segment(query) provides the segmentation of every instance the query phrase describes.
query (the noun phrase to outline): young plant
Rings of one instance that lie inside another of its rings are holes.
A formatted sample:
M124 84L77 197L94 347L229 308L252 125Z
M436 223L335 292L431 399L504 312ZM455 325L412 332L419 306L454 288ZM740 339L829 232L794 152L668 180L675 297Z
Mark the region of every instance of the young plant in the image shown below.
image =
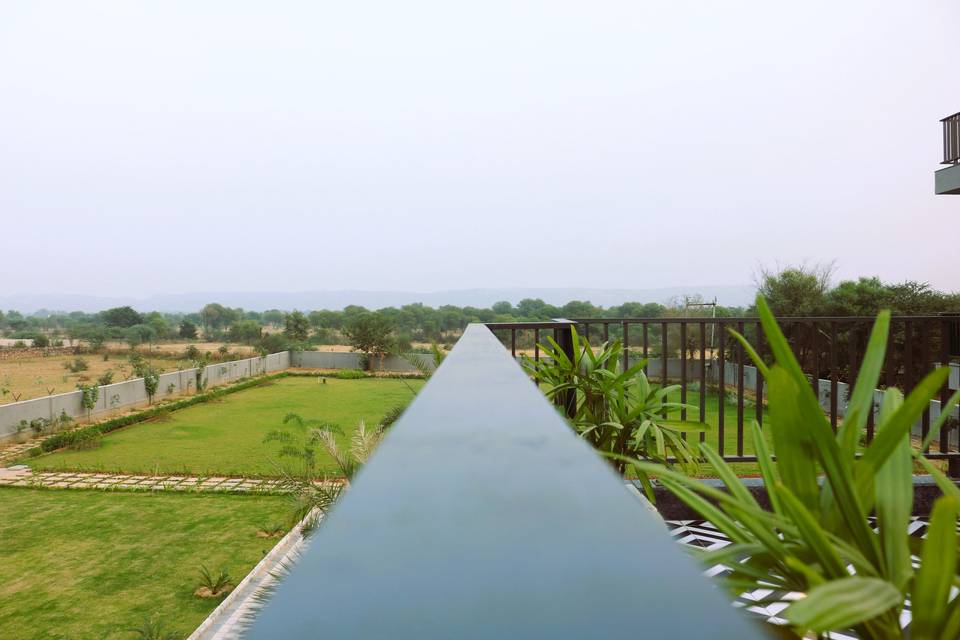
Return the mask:
M319 517L331 508L382 439L385 431L380 427L368 431L362 419L352 435L349 450L341 450L335 435L343 433L337 426L317 420L306 420L297 414L291 413L284 417L284 425L294 423L301 432L299 440L290 431L276 431L269 433L265 441L277 440L284 443L280 454L301 458L304 462L301 470L297 472L278 465L281 476L280 490L291 496L293 503L291 518L294 522L305 521L302 529L306 534L316 527ZM339 477L329 477L325 474L319 481L316 466L316 449L318 445L337 465Z
M730 546L701 554L707 566L722 564L732 569L725 582L734 593L764 589L775 602L783 592L802 592L805 597L791 604L780 614L799 636L852 629L864 640L905 638L898 621L905 601L912 601L912 640L954 640L960 636L960 598L952 596L959 584L957 527L960 490L921 453L911 448L909 432L947 379L949 368L944 366L927 375L905 399L898 389L885 390L873 441L860 447L860 437L873 407L873 397L884 361L890 322L887 311L877 317L841 428L835 434L763 297L756 304L775 362L769 367L742 335L735 333L767 382L773 450L769 451L760 427L753 422L753 439L772 510L763 509L713 448L704 444L703 451L728 490L720 491L667 467L639 460L631 461L638 473L657 475L658 481L733 540ZM914 460L931 474L945 495L935 502L925 542L908 535L913 499L912 467ZM956 392L929 431L936 434L960 398Z
M216 575L212 574L205 566L201 565L200 572L200 583L194 594L199 597L206 598L213 598L218 597L229 591L231 578L225 569L220 569Z
M287 529L282 523L265 523L258 529L257 534L258 537L267 538L279 538L283 536Z
M569 357L551 337L547 345L539 345L544 357L538 361L528 356L523 356L523 365L539 384L545 385L547 397L556 398L568 392L575 393L575 414L569 421L579 435L603 453L647 458L662 463L675 462L691 473L697 469L699 454L699 437L686 438L688 433L706 431L710 427L703 423L670 418L684 409L695 411L695 407L670 400L671 395L679 390L679 385L665 386L651 385L643 371L646 361L642 361L624 371L621 365L623 350L620 340L603 344L597 351L572 328L573 358ZM622 461L616 460L622 471Z
M168 630L164 622L155 616L144 619L138 627L130 628L129 631L135 634L138 640L178 640L183 635L174 630Z
M87 416L89 420L92 409L96 407L96 404L99 397L99 386L95 385L87 385L78 383L76 388L82 392L81 401L81 406L87 410Z

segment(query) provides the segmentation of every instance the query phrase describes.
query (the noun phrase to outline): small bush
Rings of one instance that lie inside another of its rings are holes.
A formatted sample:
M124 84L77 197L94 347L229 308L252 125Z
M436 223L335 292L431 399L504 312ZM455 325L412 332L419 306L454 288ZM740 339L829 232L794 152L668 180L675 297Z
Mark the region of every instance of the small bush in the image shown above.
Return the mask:
M365 378L369 377L369 374L361 370L349 369L336 371L335 378L347 380Z
M204 566L201 565L200 572L200 583L194 594L199 597L208 598L219 597L229 591L231 578L225 569L220 569L218 573L214 575Z
M112 384L114 374L112 370L108 370L98 377L97 381L99 386L106 386Z
M136 634L137 640L176 640L184 636L179 632L167 629L163 621L155 617L145 618L139 627L129 629L129 631Z
M102 443L103 434L97 430L92 429L88 430L81 430L68 447L75 450L89 450L99 448Z

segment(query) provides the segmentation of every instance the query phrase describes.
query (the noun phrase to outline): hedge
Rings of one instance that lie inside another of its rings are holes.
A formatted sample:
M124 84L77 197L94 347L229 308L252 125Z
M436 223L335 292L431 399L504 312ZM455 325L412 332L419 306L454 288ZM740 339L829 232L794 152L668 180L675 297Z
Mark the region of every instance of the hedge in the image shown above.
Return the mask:
M289 376L288 372L282 372L268 376L254 378L226 387L217 388L190 397L156 406L134 413L116 417L90 426L60 433L46 439L40 445L40 449L44 452L50 452L70 445L81 440L92 437L97 434L105 434L118 429L147 420L160 414L173 410L179 410L197 404L204 403L216 398L263 384L268 381Z

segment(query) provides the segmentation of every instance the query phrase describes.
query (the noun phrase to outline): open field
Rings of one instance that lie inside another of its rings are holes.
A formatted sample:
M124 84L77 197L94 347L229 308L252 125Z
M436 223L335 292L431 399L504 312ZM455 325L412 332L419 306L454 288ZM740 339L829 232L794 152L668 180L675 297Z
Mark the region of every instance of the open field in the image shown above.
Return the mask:
M390 408L408 404L413 396L407 385L419 390L422 380L372 379L347 380L329 379L321 385L315 377L289 377L265 385L226 396L217 400L171 413L163 419L137 424L104 436L100 447L92 450L65 450L28 461L31 467L38 470L85 470L142 473L251 476L258 475L275 476L279 474L277 464L296 469L296 458L280 458L281 442L263 442L269 432L284 428L282 421L286 414L294 412L306 419L315 419L338 424L344 432L337 439L345 448L358 421L362 419L374 427ZM318 469L333 473L336 465L324 454L318 453ZM299 439L304 433L292 423L286 427Z
M105 362L101 354L73 355L59 355L36 355L20 358L9 358L0 360L0 404L61 393L75 391L77 383L91 384L96 382L97 378L108 370L114 372L113 381L118 382L134 377L130 363L125 356L111 354ZM146 359L161 370L168 371L191 366L187 362L167 358L150 357ZM89 369L76 373L72 373L64 368L64 363L71 363L78 357L86 361Z
M201 564L213 571L226 567L235 586L277 541L256 536L259 528L266 524L287 523L289 507L285 497L196 494L102 492L81 490L47 490L8 488L0 492L0 637L11 640L66 638L73 640L118 640L138 637L129 630L154 614L183 639L219 604L220 599L201 599L194 596Z
M252 346L241 344L210 341L206 342L186 341L165 341L152 344L141 344L135 350L146 356L153 354L170 354L175 357L183 357L188 347L192 345L202 352L209 352L215 355L220 347L227 346L230 352L236 354L240 357L251 357L257 354L256 349ZM130 348L126 342L110 341L104 344L111 351L129 352Z

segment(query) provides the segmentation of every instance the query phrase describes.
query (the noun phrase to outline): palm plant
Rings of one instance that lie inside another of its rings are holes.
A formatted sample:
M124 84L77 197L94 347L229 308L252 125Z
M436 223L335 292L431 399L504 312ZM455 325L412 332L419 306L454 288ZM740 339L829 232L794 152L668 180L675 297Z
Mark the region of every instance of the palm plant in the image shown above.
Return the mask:
M174 630L168 630L163 621L156 616L144 618L140 625L136 627L128 629L131 633L135 633L138 640L177 640L183 637L180 633Z
M200 586L197 591L198 595L201 594L207 597L216 597L226 592L230 584L231 578L224 569L220 569L216 575L212 574L205 566L201 565L200 572Z
M630 462L639 473L651 475L730 538L732 545L702 554L703 563L731 568L725 584L736 593L765 589L769 600L780 600L784 591L806 594L781 613L797 635L852 629L863 639L903 639L899 618L907 599L912 606L911 640L954 640L960 636L960 598L953 596L959 586L957 524L960 490L922 454L930 439L917 451L910 446L911 429L948 377L949 367L941 367L925 377L905 399L898 389L885 390L873 442L860 446L860 437L873 406L873 397L885 356L890 317L887 311L878 315L842 426L835 435L772 313L761 296L756 304L775 362L768 367L744 337L734 332L768 383L774 463L758 424L751 426L761 472L772 509L763 509L712 447L703 444L702 451L728 490L720 491L667 467L636 459ZM925 542L908 534L913 498L912 464L914 460L933 476L944 495L934 505ZM960 391L951 398L930 430L931 437L940 429L960 398Z
M669 399L679 389L679 385L652 385L643 371L646 359L625 370L621 367L623 348L619 340L606 343L596 350L572 328L573 358L569 357L553 339L548 337L548 345L539 345L545 356L539 361L524 355L523 365L539 384L545 385L547 397L555 398L570 391L576 395L575 415L569 420L579 435L601 452L625 456L639 456L663 463L675 462L689 472L696 471L699 457L698 438L687 439L686 433L707 431L709 427L704 423L672 419L671 415L696 408Z
M292 519L296 522L303 522L301 528L304 533L311 531L319 523L319 518L331 508L382 439L386 430L381 426L368 430L363 419L359 422L350 439L350 447L345 452L337 442L336 435L343 432L335 425L317 420L306 420L297 414L291 413L284 418L284 424L294 423L303 428L311 427L305 438L297 445L289 432L271 432L267 440L279 440L285 443L280 455L294 456L302 459L304 463L301 472L293 472L283 467L278 467L282 477L280 488L289 494L293 501ZM339 473L337 477L319 476L316 469L316 450L318 446L335 462Z

